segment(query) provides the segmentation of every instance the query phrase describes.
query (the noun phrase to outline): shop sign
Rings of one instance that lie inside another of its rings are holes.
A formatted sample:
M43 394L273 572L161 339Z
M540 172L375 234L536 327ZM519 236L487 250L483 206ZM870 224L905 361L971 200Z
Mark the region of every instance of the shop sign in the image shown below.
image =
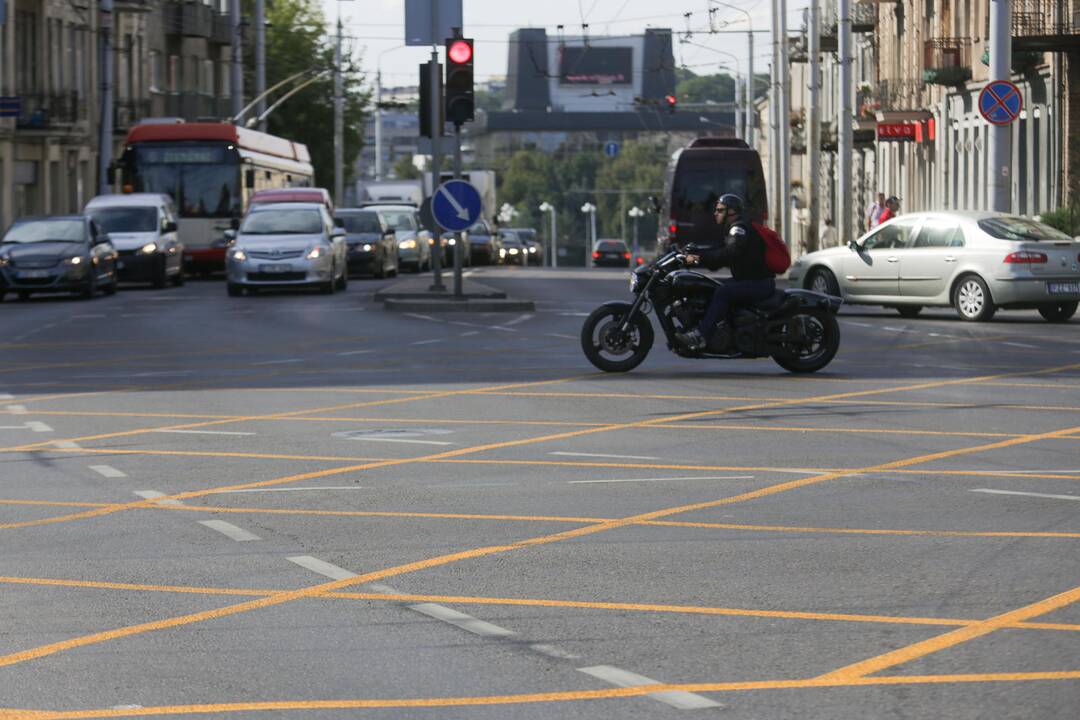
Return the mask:
M877 123L877 137L879 141L912 141L916 140L916 129L914 124L908 123Z

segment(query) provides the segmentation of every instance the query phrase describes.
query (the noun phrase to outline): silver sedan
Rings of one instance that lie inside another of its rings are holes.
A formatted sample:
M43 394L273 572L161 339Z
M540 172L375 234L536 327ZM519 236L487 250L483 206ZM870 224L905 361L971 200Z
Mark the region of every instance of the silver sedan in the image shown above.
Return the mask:
M232 241L226 252L227 287L230 297L261 287L284 286L299 286L318 287L322 292L330 294L339 289L344 290L347 284L347 255L346 234L334 221L322 205L311 203L256 204L247 214L238 230L226 232L226 237Z
M997 309L1035 309L1049 322L1065 322L1075 314L1080 300L1080 242L1050 227L1029 218L991 212L930 212L903 215L887 222L844 247L830 248L802 256L792 266L788 275L792 285L843 297L846 303L892 306L904 317L916 317L924 306L953 307L963 320L984 321L991 319Z

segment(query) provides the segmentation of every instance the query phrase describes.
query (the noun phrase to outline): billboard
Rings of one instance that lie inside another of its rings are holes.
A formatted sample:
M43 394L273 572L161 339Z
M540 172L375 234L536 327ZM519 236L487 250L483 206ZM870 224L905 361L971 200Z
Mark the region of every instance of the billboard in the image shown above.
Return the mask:
M633 83L634 56L633 47L594 46L564 46L559 49L558 58L558 77L560 85L629 85Z

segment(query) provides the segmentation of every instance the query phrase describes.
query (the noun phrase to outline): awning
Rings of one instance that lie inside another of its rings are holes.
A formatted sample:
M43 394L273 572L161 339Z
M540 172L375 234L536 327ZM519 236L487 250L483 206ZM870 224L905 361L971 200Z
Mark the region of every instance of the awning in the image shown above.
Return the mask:
M877 121L881 123L920 122L931 119L934 115L926 110L912 109L914 110L888 111L878 111L875 116Z

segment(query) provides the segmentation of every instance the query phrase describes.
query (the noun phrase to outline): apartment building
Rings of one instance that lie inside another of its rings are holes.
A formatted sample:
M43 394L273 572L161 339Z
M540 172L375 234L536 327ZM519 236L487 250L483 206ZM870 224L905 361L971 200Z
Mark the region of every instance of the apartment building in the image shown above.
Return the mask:
M0 19L0 229L19 217L32 214L77 212L97 191L100 109L100 31L105 21L113 27L114 158L129 127L147 117L217 118L228 114L231 28L225 0L115 0L112 16L106 19L97 0L0 0L7 6Z

